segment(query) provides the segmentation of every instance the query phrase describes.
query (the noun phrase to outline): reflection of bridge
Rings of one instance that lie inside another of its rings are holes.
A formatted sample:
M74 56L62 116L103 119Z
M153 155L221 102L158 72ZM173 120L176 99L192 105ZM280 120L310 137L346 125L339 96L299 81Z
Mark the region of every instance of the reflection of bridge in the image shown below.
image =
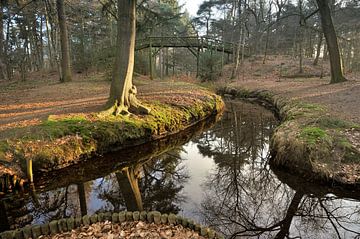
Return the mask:
M189 36L185 37L175 36L164 36L160 37L149 37L137 40L135 50L149 49L149 63L150 77L153 78L153 64L154 60L153 57L155 57L159 51L159 50L152 51L154 47L159 49L166 48L186 48L196 57L197 61L197 77L199 73L200 54L206 49L211 52L215 51L220 53L227 54L228 60L230 54L234 54L236 51L236 44L229 42L223 41L215 38L205 37Z

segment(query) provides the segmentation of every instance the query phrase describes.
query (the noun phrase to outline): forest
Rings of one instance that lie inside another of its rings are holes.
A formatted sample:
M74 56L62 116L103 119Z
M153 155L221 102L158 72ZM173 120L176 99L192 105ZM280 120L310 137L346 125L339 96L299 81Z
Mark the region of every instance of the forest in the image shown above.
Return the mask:
M239 1L205 1L201 3L196 16L189 16L184 7L176 1L142 1L137 3L136 39L140 40L151 36L162 37L177 37L204 36L233 44L238 51L230 59L219 52L211 57L208 52L203 52L201 77L210 78L207 69L212 68L213 73L219 74L221 67L230 62L244 61L244 56L262 55L265 64L267 55L286 55L299 60L299 72L303 71L302 61L306 58L313 58L313 64L317 65L321 56L325 61L329 57L327 44L324 35L320 15L318 11L318 4L325 1L290 1L286 0L256 1L247 0ZM62 72L59 80L70 81L72 73L111 70L115 56L117 11L115 1L1 1L1 52L1 79L29 80L31 72L40 71L53 71ZM331 0L329 5L337 36L341 57L345 71L359 71L359 8L359 1L339 1ZM152 63L158 77L187 72L195 73L196 60L187 49L163 48L152 53L155 59ZM149 74L149 58L146 50L136 51L135 72L142 74ZM71 71L66 70L71 66Z
M359 238L360 231L360 0L196 0L0 0L0 239L27 238L305 238Z

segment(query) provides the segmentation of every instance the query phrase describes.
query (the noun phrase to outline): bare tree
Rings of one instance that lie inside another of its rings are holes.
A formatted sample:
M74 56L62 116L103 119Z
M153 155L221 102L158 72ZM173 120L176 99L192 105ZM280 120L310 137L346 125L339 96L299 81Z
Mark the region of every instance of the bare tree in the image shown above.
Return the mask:
M346 81L346 79L343 74L343 69L340 54L337 38L331 15L331 11L329 5L329 0L316 0L319 9L321 20L323 32L327 43L327 48L329 53L331 70L331 79L330 83L337 83L341 82Z

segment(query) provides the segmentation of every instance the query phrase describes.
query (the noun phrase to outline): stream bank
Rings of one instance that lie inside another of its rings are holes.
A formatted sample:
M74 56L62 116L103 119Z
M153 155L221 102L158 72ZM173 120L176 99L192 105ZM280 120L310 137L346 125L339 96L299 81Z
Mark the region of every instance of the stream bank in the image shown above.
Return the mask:
M268 90L251 90L243 88L236 88L224 87L217 90L218 93L225 96L236 98L258 103L273 111L277 117L281 120L281 125L275 130L271 140L271 152L273 156L272 164L289 170L310 180L320 181L331 184L336 184L345 185L351 187L358 187L360 184L360 155L358 142L355 136L360 134L360 126L354 123L342 120L332 116L329 112L327 108L321 105L307 103L295 100L287 99Z

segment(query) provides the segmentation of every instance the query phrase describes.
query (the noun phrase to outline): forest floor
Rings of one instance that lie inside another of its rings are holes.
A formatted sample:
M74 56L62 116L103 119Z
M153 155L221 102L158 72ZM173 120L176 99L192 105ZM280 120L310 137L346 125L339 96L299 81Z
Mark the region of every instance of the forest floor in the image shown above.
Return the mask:
M319 104L326 106L329 110L331 114L341 119L351 121L356 123L360 123L360 72L354 73L348 72L346 75L348 81L337 84L329 84L330 80L329 66L320 60L318 66L312 66L312 60L308 59L304 59L304 73L299 74L299 64L297 60L294 60L289 57L279 56L268 56L266 64L262 64L262 57L253 57L245 61L243 66L240 66L239 74L235 79L229 80L231 71L230 66L227 66L219 83L237 87L242 87L251 90L259 89L268 90L283 97L300 100L305 102ZM321 74L324 77L320 78Z
M64 84L59 82L57 72L51 73L32 73L27 81L14 81L8 82L4 81L0 82L0 139L4 139L10 137L14 137L13 130L29 126L35 126L40 124L50 116L63 115L70 115L78 113L95 113L102 110L109 96L110 82L105 73L73 74L73 81ZM192 84L188 84L184 85L180 83L178 87L173 80L168 81L164 84L157 80L155 85L148 77L142 76L135 76L134 83L138 89L138 98L145 101L148 99L158 101L165 103L180 103L186 99L190 100L191 97L183 96L193 91L196 96L199 89Z

